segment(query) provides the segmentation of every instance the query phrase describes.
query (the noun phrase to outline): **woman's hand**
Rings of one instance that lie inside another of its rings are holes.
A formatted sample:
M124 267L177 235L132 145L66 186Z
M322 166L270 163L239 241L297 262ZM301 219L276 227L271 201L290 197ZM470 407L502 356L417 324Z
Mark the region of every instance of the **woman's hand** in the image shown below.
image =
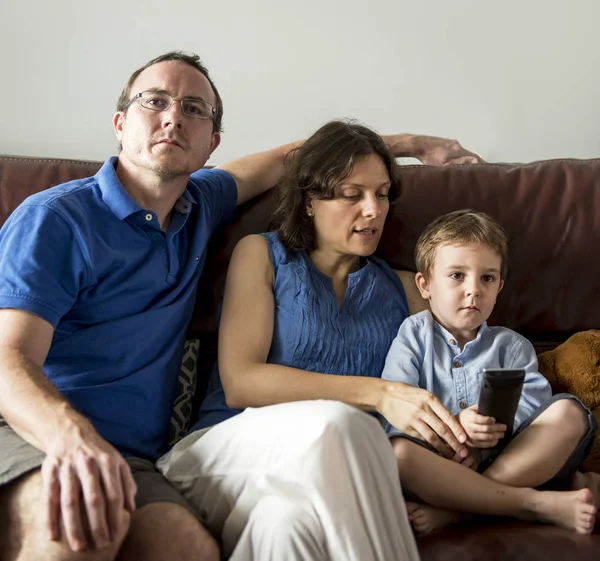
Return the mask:
M481 452L479 449L468 446L468 454L465 458L461 459L459 463L464 466L477 472L477 469L481 460Z
M423 439L447 458L452 458L458 461L467 457L468 451L464 444L467 440L467 436L458 420L451 414L437 397L430 392L413 386L397 382L389 382L384 387L385 389L377 410L381 414L396 428L409 435Z

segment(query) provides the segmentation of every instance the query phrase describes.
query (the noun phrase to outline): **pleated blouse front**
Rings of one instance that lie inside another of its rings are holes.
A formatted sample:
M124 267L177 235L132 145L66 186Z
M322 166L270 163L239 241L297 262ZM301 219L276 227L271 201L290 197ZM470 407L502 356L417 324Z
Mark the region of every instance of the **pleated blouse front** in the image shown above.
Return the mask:
M347 289L343 303L339 306L330 278L317 269L304 251L293 251L285 249L276 232L262 233L267 242L274 273L274 289L275 311L273 339L267 362L315 372L329 374L380 377L385 363L386 354L402 322L408 315L408 307L402 283L396 273L381 259L374 257L364 258L362 268L349 275ZM241 412L227 406L217 367L214 368L206 397L200 409L198 421L191 430L213 425Z

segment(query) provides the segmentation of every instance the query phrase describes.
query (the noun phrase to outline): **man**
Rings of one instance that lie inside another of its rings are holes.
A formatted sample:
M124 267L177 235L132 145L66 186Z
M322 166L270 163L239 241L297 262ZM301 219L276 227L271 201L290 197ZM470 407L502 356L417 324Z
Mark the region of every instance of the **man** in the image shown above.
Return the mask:
M282 176L284 158L292 144L230 162L213 170L200 170L220 143L222 101L208 74L196 56L170 52L149 62L133 74L121 95L113 123L121 149L119 156L108 160L96 176L57 187L29 198L11 216L0 233L0 415L0 524L0 549L3 561L18 559L71 560L122 559L219 560L219 547L198 521L196 513L152 465L163 452L185 334L210 234L239 204L276 184ZM398 157L412 155L429 164L477 162L479 158L451 140L396 134L385 139Z

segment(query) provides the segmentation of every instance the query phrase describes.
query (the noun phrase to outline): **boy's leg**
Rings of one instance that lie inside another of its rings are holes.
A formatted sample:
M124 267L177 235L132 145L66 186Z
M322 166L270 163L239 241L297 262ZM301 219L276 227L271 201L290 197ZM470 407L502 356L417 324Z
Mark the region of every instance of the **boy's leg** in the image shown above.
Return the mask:
M511 516L526 520L535 520L552 523L582 533L590 533L594 525L596 510L592 493L587 489L565 492L537 491L533 489L510 487L496 482L461 465L441 457L405 439L397 438L392 441L397 458L403 486L425 503L441 509L452 509L465 512L501 516Z
M537 411L525 424L518 434L511 440L498 457L484 472L485 476L498 482L517 487L538 487L556 477L562 480L569 480L587 455L593 442L596 426L595 418L578 399L567 394L561 394L554 397L544 408Z
M318 557L325 547L326 559L350 561L388 561L392 559L415 561L419 558L398 479L398 470L386 435L374 417L339 402L318 400L283 404L248 410L214 427L204 434L191 434L178 443L157 465L165 475L195 506L209 529L222 540L224 557L258 559L262 561L286 559L291 561L306 559L302 552L313 551ZM286 518L285 536L281 539L276 534L282 527L277 512Z

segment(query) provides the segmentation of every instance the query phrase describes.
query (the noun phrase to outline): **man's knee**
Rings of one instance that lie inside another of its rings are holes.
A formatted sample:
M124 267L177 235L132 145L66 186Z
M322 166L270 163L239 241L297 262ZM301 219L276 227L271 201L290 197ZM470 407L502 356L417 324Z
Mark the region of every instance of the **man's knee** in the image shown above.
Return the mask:
M178 561L217 561L221 559L219 547L216 541L191 512L179 504L161 501L147 504L134 512L130 530L119 557L119 561L160 561L174 559Z
M0 488L0 549L3 553L2 561L12 561L18 559L43 559L47 561L114 561L128 529L129 514L124 512L125 519L120 535L115 537L112 543L99 550L89 548L82 552L75 552L71 550L65 538L64 528L61 528L61 538L57 541L51 541L48 536L45 512L43 505L41 471L38 469Z

